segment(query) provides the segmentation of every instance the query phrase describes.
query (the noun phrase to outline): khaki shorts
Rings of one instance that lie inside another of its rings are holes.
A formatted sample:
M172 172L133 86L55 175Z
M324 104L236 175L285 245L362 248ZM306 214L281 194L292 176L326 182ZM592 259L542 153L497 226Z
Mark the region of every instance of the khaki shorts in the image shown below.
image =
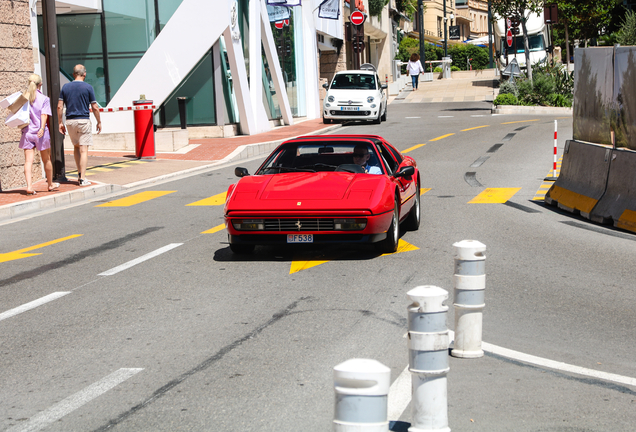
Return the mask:
M92 137L92 125L90 119L72 119L66 121L66 129L71 141L74 146L81 145L93 146Z

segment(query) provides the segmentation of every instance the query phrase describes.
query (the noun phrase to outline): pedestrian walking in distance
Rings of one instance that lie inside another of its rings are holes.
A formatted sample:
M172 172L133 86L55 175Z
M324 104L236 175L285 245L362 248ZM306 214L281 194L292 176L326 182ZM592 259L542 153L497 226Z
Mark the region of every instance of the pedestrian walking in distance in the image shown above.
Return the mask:
M413 90L417 90L418 88L419 74L424 72L420 59L419 54L413 53L410 58L407 64L407 68L408 72L411 77L412 81L412 86Z
M28 196L37 194L32 185L32 168L36 148L40 153L41 158L44 165L45 173L48 185L48 191L54 191L59 187L59 183L52 182L52 166L50 154L50 135L47 123L48 117L52 115L50 103L50 99L41 93L42 81L41 77L37 74L33 74L29 77L27 90L24 95L28 99L30 120L28 126L23 128L21 137L19 147L24 150L25 158L24 170L27 186L26 192Z
M86 178L86 171L88 159L88 146L92 146L92 127L89 108L93 113L97 122L96 127L97 134L101 133L101 124L99 106L96 101L94 90L92 86L85 82L86 74L86 69L83 65L79 64L73 68L74 81L66 84L61 89L58 105L58 113L59 131L64 135L68 134L74 147L74 157L78 173L78 181L80 186L86 186L92 184ZM64 105L66 105L66 126L62 121Z

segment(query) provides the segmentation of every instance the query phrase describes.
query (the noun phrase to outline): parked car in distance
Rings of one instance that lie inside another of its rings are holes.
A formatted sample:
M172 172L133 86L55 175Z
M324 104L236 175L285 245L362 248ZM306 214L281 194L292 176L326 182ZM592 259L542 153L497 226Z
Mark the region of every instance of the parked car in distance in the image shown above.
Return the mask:
M384 139L375 135L315 135L300 137L284 142L270 154L252 176L245 168L237 167L234 172L241 179L229 187L224 209L224 214L230 248L235 253L251 253L257 245L309 243L373 243L381 253L391 253L397 251L400 225L407 230L418 230L420 223L420 174L414 159L403 155Z
M371 121L378 124L387 119L387 85L381 82L377 73L373 68L362 70L354 70L337 72L331 82L323 85L327 92L323 104L323 123L328 124L334 121L349 121L358 120Z

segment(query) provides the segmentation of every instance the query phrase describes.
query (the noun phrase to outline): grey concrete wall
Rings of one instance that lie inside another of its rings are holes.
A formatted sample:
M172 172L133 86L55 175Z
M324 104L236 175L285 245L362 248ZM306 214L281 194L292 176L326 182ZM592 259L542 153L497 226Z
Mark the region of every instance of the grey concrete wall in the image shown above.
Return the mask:
M28 0L0 0L0 100L17 91L25 91L29 75L33 72L34 61L31 37L30 20L30 14ZM0 134L0 191L26 186L23 169L24 159L23 151L17 148L20 138L20 129L6 127L4 120L8 114L8 110L1 109ZM33 182L42 178L42 172L39 155L37 153L33 169Z

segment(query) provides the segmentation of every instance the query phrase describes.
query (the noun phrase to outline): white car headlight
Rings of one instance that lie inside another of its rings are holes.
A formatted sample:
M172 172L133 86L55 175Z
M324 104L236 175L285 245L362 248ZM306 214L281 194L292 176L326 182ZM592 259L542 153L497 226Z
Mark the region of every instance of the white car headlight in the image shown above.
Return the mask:
M374 101L374 97L373 96L369 96L367 99L368 104L369 103L372 103Z
M335 100L335 97L333 95L329 95L327 99L329 103L330 101L332 104Z

